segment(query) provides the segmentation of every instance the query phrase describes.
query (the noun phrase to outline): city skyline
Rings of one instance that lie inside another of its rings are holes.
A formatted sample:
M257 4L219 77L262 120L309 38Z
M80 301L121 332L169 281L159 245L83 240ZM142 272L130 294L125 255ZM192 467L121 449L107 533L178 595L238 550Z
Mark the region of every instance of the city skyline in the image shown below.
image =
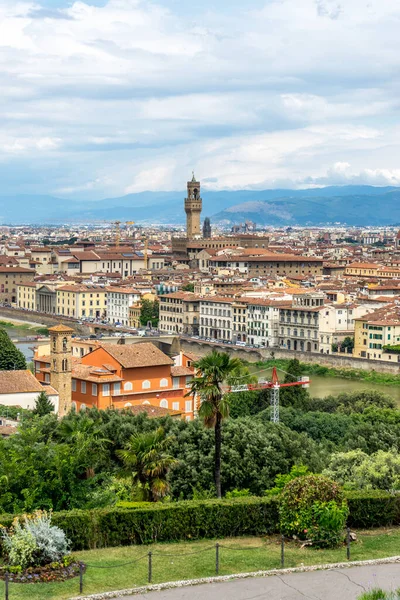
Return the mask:
M36 3L0 1L2 68L2 131L0 135L0 175L2 179L2 195L44 194L88 200L150 190L182 190L182 176L194 168L205 190L287 188L342 184L400 185L400 172L396 158L399 153L397 53L399 49L397 26L400 16L400 8L394 0L344 3L328 0L249 1L244 9L240 2L185 3L181 0L150 2L122 0L74 2L42 0Z

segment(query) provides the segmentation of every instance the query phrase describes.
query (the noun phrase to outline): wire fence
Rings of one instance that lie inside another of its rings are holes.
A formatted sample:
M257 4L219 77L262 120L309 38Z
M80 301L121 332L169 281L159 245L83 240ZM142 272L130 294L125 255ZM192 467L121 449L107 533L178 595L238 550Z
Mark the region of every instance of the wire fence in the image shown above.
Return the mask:
M79 594L83 595L85 584L85 574L92 569L118 569L147 561L147 583L152 585L154 574L154 559L158 557L182 558L208 553L213 553L213 558L214 566L213 571L208 574L209 577L218 576L225 560L231 551L266 551L262 546L234 546L216 542L216 543L196 551L173 553L166 553L159 551L150 551L135 559L118 564L106 565L99 565L81 562L79 564ZM296 540L280 535L280 562L276 567L284 570L287 550L286 546L288 542L303 545L305 544L304 540ZM5 585L5 600L12 600L10 585L10 575L6 570L4 579ZM346 553L346 559L350 561L351 555L351 533L350 528L347 528L345 549ZM320 540L317 544L325 544L327 540Z

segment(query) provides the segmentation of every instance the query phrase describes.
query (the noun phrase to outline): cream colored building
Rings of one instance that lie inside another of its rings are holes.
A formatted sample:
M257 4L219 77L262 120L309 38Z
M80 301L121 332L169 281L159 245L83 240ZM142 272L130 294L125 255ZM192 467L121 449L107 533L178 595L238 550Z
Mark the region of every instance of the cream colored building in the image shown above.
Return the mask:
M107 313L107 289L93 286L83 285L65 285L60 287L56 290L57 300L57 314L68 316L78 319L90 317L95 318L105 318Z
M36 310L36 283L32 281L33 282L29 282L17 284L17 307L27 310Z

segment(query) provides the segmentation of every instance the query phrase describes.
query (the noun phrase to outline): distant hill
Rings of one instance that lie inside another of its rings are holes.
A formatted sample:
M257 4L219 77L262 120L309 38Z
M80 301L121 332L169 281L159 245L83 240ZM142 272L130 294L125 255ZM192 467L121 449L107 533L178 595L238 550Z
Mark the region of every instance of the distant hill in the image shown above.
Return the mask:
M229 225L251 219L260 225L314 225L339 222L351 225L389 225L400 221L400 188L390 187L355 186L331 186L324 188L317 188L306 190L275 190L203 191L203 210L202 217L209 216L213 223L224 223ZM185 191L171 191L167 192L143 192L115 198L100 199L96 201L71 200L42 195L0 196L0 223L25 224L108 221L117 219L124 220L133 220L138 223L156 223L183 224L185 220L183 205Z

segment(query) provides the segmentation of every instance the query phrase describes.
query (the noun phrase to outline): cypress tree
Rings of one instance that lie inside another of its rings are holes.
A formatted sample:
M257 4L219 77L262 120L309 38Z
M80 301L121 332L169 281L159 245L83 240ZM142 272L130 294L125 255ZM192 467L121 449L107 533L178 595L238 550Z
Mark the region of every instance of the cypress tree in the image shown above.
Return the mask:
M20 370L27 369L26 361L24 356L20 350L13 344L8 335L7 332L0 328L0 370Z

